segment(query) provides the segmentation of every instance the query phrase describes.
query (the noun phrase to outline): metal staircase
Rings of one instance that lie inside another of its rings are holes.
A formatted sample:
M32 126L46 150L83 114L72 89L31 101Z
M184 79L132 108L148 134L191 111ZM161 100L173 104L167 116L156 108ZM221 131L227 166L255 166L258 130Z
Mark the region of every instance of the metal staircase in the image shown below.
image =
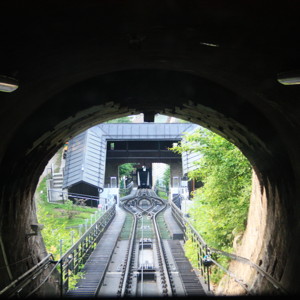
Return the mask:
M63 183L63 173L61 172L57 173L53 173L52 179L53 179L52 185L53 189L62 189Z

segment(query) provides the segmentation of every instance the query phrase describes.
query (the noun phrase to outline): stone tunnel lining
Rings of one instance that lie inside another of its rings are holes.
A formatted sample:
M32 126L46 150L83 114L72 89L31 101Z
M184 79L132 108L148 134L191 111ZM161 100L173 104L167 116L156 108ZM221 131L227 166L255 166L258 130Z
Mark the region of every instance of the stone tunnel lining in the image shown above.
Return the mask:
M58 149L59 142L57 141L58 137L60 139L64 136L65 132L62 132L60 127L57 133L54 130L54 140L52 140L53 136L53 135L52 131L49 136L44 140L42 144L39 144L39 146L32 149L30 155L28 155L26 161L26 165L28 164L30 167L33 162L39 161L35 158L40 157L41 157L41 149L46 149L50 146L53 150L51 151L56 151L57 147ZM32 181L26 182L26 185L28 185L28 188L24 190L28 192L27 199L30 200L35 187L33 179L37 180L35 179L38 178L33 176L37 176L39 172L35 172L37 173L31 175ZM21 215L19 209L18 211L13 213L12 211L9 212L15 214L15 220L22 220L21 223L25 222L26 223L28 224L32 222L32 216L27 216L28 218L26 222L23 218L25 216ZM43 249L42 245L34 245L28 244L28 248L29 248L31 252L35 252L36 250L38 254L40 250L36 248L42 247L40 248ZM208 119L210 124L208 127L212 128L214 119L212 110L210 110ZM26 212L28 210L26 204L24 200L22 201L20 196L20 206L23 207ZM193 114L193 118L196 119L197 115L197 112L194 106ZM21 233L21 229L17 227L18 226L18 222L17 221L15 226L18 228L14 229L20 231ZM185 109L182 109L180 116L182 117L184 114ZM218 124L220 121L220 114L217 114L218 118ZM200 109L201 118L203 118L203 113ZM190 102L189 104L184 107L189 107L191 106ZM178 116L180 115L176 113L172 115ZM82 122L83 124L88 123L88 121ZM29 156L33 160L28 160ZM269 233L269 240L271 240L271 237ZM218 132L220 132L219 126L217 131ZM233 124L232 126L233 130L235 128ZM39 162L42 167L43 163ZM266 261L266 259L262 258L263 261ZM262 287L258 287L258 292L259 290ZM112 118L116 116L112 114ZM21 242L19 247L21 247L22 243ZM271 224L271 226L276 226L273 224ZM271 195L268 196L272 199ZM36 240L35 243L39 243ZM264 242L267 244L267 241ZM225 128L224 123L223 126ZM245 141L245 137L244 135L244 139ZM22 187L21 185L21 189L22 191ZM34 247L36 247L35 249L34 251ZM108 108L111 109L111 107ZM37 154L40 153L40 155ZM264 247L266 247L265 244ZM178 112L178 107L177 110ZM241 141L240 139L239 142ZM33 212L34 214L34 209ZM270 219L269 222L271 221Z
M138 2L134 1L117 2L119 10L114 10L115 1L93 1L83 6L81 1L73 1L73 8L61 0L57 6L32 6L30 1L8 10L1 20L1 28L8 29L2 34L7 43L0 49L3 58L2 69L19 73L20 87L15 94L0 95L2 110L0 132L2 138L0 152L2 180L0 190L1 199L0 208L1 235L10 264L29 256L33 258L12 270L14 278L18 276L43 257L44 246L35 238L23 240L31 225L35 222L33 196L38 179L48 161L65 141L98 122L143 111L153 111L186 119L215 131L236 144L248 158L256 171L264 194L267 199L267 214L265 239L260 258L264 267L291 292L299 291L297 274L300 267L299 256L299 246L295 241L299 241L299 194L300 168L298 132L300 127L297 102L298 92L297 88L288 89L277 84L275 77L280 69L299 66L297 49L298 10L291 5L272 4L272 14L269 6L253 0L250 6L231 4L222 8L214 1L192 1L188 7L185 1L179 1L173 7L169 1ZM219 48L211 49L199 44L203 40L219 38L221 43ZM254 289L258 293L268 293L272 288L259 279ZM17 19L19 26L18 32L6 25ZM9 278L3 278L2 285L9 283ZM0 254L0 265L5 264ZM131 36L135 31L142 31L137 35ZM59 6L61 15L55 14Z

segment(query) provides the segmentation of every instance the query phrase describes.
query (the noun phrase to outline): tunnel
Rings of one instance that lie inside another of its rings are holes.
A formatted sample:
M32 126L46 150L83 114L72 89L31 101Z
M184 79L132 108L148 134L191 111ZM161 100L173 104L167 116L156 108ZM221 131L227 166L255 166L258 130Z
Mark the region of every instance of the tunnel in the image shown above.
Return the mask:
M257 261L263 269L267 270L290 294L297 294L300 290L297 273L300 267L300 223L299 219L300 175L300 131L299 86L283 85L277 80L278 73L299 70L299 2L287 0L283 3L264 1L183 1L154 0L150 1L120 0L48 1L5 1L2 5L0 54L2 59L0 67L1 78L15 78L19 88L11 93L0 92L1 124L0 169L1 173L0 192L0 244L1 290L47 255L41 239L26 236L30 231L30 225L37 222L33 197L40 176L49 160L64 143L79 133L96 124L116 118L143 112L150 121L155 113L169 115L201 125L221 135L236 145L249 160L256 174L261 193L266 197L266 225ZM273 294L275 287L259 278L252 287L254 294Z

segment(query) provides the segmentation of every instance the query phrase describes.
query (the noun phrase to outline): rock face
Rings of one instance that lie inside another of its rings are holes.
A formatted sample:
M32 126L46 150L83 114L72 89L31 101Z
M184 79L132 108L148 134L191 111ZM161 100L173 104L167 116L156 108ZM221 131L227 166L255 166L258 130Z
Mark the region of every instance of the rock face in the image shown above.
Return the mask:
M264 268L266 263L261 260L263 250L266 246L266 231L267 209L267 203L266 194L259 182L255 173L253 171L252 184L252 194L251 196L246 229L241 240L235 244L234 254L248 259L252 262ZM233 260L230 265L229 270L232 273L243 283L247 284L250 290L256 284L257 276L257 271L252 267L246 264ZM248 293L245 289L227 274L221 281L216 290L216 294L221 295L242 295Z
M6 1L1 8L5 13L0 20L2 42L0 52L2 58L0 75L15 77L19 80L19 89L12 93L0 93L0 140L0 234L1 238L0 253L1 278L0 289L34 265L44 254L43 245L34 238L26 239L31 223L36 221L34 217L33 196L39 177L48 161L63 144L73 136L95 124L126 115L143 112L150 116L157 113L178 117L204 126L223 136L239 147L251 163L256 173L267 208L265 229L257 260L265 270L272 274L291 294L300 292L298 281L300 224L299 218L300 210L300 139L299 88L295 86L283 86L276 80L278 72L299 69L299 3L289 0L282 3L271 3L254 0L246 4L239 1L226 2L214 0L169 1L165 0L142 1L134 0L73 1L53 0L50 5L29 0L25 4L14 1ZM276 289L257 276L252 287L253 293L271 293Z
M273 220L277 219L280 215L280 211L270 211L266 190L260 183L254 171L253 173L252 186L252 192L247 221L247 226L244 234L240 242L236 243L234 254L245 258L257 265L270 275L274 280L273 284L267 280L253 267L235 260L230 263L229 271L236 275L236 279L247 285L248 292L232 278L227 275L220 282L216 290L217 295L241 295L249 293L256 295L271 294L275 295L288 292L282 282L287 261L286 256L282 255L278 250L286 244L284 224L283 220L278 224L274 224Z

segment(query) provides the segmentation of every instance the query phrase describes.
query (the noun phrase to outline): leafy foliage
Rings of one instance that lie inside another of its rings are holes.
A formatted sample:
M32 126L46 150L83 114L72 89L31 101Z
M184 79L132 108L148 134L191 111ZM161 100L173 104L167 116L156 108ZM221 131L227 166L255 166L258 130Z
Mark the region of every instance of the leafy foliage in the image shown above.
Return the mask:
M190 179L201 180L205 185L195 191L193 197L194 202L189 212L193 226L205 240L209 246L226 251L231 251L234 238L243 232L245 228L251 190L251 165L238 148L225 139L214 133L205 129L200 129L192 134L185 135L185 140L179 145L171 149L179 154L185 151L200 153L201 158L196 164L198 168L188 174ZM195 265L196 253L196 247L189 239L185 246L187 255ZM218 260L224 267L228 265L228 258L219 256ZM221 276L219 272L213 272L213 280L218 281Z
M119 166L119 176L121 177L126 176L130 176L133 170L134 170L134 166L137 164L134 163L126 163Z
M161 199L166 199L167 200L168 199L168 195L166 191L158 190L156 192L158 197L163 198Z
M134 169L135 163L126 163L119 166L119 176L120 180L119 184L120 188L126 188L126 186L124 186L124 183L123 178L128 178L130 179L132 177L132 173Z
M164 186L165 186L166 192L168 194L170 182L170 168L168 165L168 167L165 171L162 177L162 181Z
M94 208L84 207L73 205L72 201L67 200L65 204L59 203L49 203L47 199L46 177L38 187L36 192L38 196L37 203L37 214L38 222L44 225L43 231L41 231L45 246L48 252L54 255L55 259L59 259L60 255L60 240L62 240L62 253L66 252L71 247L72 243L79 239L80 235L85 229L85 224L89 225L91 222L91 218L98 210ZM82 231L81 233L77 225L82 225ZM76 228L65 229L68 227L74 227Z
M193 239L188 239L185 243L184 245L185 255L188 257L191 264L194 268L197 268L198 264L197 248L196 244L191 240Z
M71 290L72 290L76 289L76 285L79 280L85 278L85 272L78 272L75 274L73 273L69 275L68 289Z
M197 169L189 173L189 177L203 182L204 186L196 190L194 194L194 204L190 212L193 224L197 230L206 240L210 246L225 250L231 247L234 237L239 233L244 230L249 203L251 188L251 166L240 150L227 140L216 134L205 129L199 129L194 133L185 136L185 141L178 146L173 148L174 151L181 153L184 151L197 152L201 153L201 158L197 163Z

